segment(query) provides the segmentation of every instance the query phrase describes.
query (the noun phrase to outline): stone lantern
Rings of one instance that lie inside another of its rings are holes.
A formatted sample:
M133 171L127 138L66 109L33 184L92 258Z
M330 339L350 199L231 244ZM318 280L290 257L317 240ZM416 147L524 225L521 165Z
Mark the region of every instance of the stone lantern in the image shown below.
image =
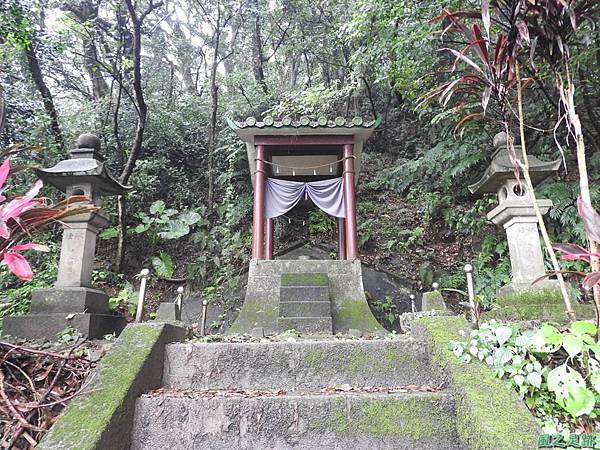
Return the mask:
M496 135L494 139L495 152L491 162L481 179L468 188L474 194L497 193L499 202L498 206L488 213L487 218L495 224L504 227L508 242L512 273L512 283L501 288L499 294L503 295L535 289L559 288L555 281L546 279L532 286L533 282L545 274L544 261L537 220L524 180L520 184L515 177L514 168L509 156L506 133L502 132ZM560 159L549 162L544 162L533 156L529 156L529 171L533 185L536 186L557 171L561 163ZM542 214L546 214L552 205L552 201L548 199L536 199ZM521 155L520 145L514 145L517 158Z
M92 288L91 282L94 263L97 233L110 223L108 217L99 209L93 212L81 214L63 219L63 234L57 280L54 287L33 292L30 315L6 318L4 322L4 334L32 339L55 339L57 333L69 325L73 326L78 332L91 338L98 338L114 332L119 333L126 324L124 317L109 315L108 296L103 292ZM110 173L99 157L100 139L93 134L84 134L79 137L77 148L70 151L66 160L61 161L51 168L36 170L37 174L45 183L53 185L68 196L85 195L91 204L99 208L102 196L123 194L129 187L121 185Z

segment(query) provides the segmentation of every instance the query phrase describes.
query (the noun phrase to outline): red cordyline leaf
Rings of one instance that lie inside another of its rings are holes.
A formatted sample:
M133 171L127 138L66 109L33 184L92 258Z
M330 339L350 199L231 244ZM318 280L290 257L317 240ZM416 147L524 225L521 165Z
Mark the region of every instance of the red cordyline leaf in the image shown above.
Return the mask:
M454 55L456 56L456 58L452 67L452 71L455 71L457 66L458 61L461 60L469 65L478 71L479 73L484 74L483 70L475 63L461 52L458 52L457 50L449 48L446 48L442 50L448 51Z
M23 244L18 244L11 247L10 247L8 251L17 251L34 250L44 252L49 252L49 247L45 245L32 243L27 243Z
M490 63L489 60L487 45L487 41L483 37L480 30L479 26L477 24L473 24L472 28L475 39L477 39L470 44L474 46L475 50L486 67L489 68Z
M5 183L7 179L10 172L10 159L6 159L0 167L0 192L2 192Z
M551 246L555 250L563 253L562 258L564 260L582 260L590 262L590 252L586 249L578 245L574 244L566 244L558 243ZM599 254L594 256L600 256Z
M12 200L7 204L0 208L0 219L4 220L5 222L18 216L25 211L39 204L39 200L35 200L34 198L39 192L43 185L43 181L38 180L28 192L25 196L16 198Z
M586 202L579 196L577 202L577 207L579 215L583 219L585 228L588 238L596 242L600 243L600 214L590 205Z
M585 277L582 283L582 285L586 290L590 290L595 286L600 284L600 272L591 272Z
M3 254L3 260L6 264L9 270L17 277L24 280L31 280L33 277L33 273L31 268L28 262L22 255L18 253L14 253L9 251Z
M481 4L482 20L486 34L489 39L490 34L491 22L489 8L489 0L482 0Z

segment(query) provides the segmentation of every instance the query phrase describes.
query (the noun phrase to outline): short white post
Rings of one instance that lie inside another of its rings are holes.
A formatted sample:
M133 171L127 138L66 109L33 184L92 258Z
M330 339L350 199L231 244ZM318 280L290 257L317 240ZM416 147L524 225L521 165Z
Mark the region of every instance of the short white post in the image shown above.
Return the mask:
M412 313L415 313L416 311L415 296L414 294L410 294L411 305L411 309Z
M140 271L141 282L136 313L135 322L141 322L143 313L143 308L146 288L146 284L149 273L149 269L145 268Z
M434 291L438 291L439 287L439 283L437 282L433 282L432 284L432 288Z
M181 313L182 299L184 290L184 286L181 286L177 288L177 294L178 294L175 302L176 304L176 306L179 312L180 315Z
M474 324L476 320L476 315L475 308L476 308L474 300L474 292L473 277L472 273L473 271L473 267L471 264L467 264L463 267L466 274L468 299L471 311L471 320Z
M200 331L200 335L203 336L205 335L205 330L207 311L208 300L203 300L202 305L203 305L202 310L202 315Z

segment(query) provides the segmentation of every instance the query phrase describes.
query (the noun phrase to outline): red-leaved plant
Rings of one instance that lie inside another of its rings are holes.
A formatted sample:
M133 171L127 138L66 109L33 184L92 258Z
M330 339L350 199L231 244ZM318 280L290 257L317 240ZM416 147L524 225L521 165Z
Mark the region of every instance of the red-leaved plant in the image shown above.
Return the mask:
M31 280L33 276L31 266L21 252L28 250L48 252L47 246L30 242L22 243L27 238L31 238L34 233L45 225L67 217L95 210L95 208L87 205L72 205L88 200L83 196L73 196L55 205L50 204L47 199L36 197L44 184L39 179L26 194L9 200L2 194L6 189L6 182L11 171L10 159L6 158L0 166L0 261L5 264L14 275L23 280ZM0 159L7 154L16 153L14 149L0 154Z
M600 215L595 209L590 206L579 197L577 203L578 213L583 220L586 232L589 239L594 241L600 244ZM562 253L561 259L566 260L581 260L591 264L593 258L600 258L600 253L593 253L589 250L579 245L566 243L553 244L554 249ZM583 288L587 290L592 290L595 286L600 285L600 271L593 270L587 274L576 272L575 273L584 277L582 283Z

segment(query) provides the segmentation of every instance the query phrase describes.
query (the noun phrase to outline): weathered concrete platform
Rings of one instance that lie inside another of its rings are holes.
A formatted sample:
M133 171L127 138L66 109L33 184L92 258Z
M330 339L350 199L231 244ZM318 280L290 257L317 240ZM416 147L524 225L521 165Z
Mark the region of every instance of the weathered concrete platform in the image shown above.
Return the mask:
M442 380L430 372L430 352L422 342L411 337L403 337L397 340L343 340L249 343L217 343L199 344L181 343L168 345L166 350L163 383L167 387L185 389L226 389L231 388L254 389L319 389L327 386L346 384L361 386L369 385L390 386L405 384L421 384L438 385Z
M454 409L451 397L442 393L412 393L408 394L345 394L262 397L251 398L219 397L210 399L175 396L143 397L137 400L131 450L193 449L253 449L341 449L449 450L461 449L453 422Z

